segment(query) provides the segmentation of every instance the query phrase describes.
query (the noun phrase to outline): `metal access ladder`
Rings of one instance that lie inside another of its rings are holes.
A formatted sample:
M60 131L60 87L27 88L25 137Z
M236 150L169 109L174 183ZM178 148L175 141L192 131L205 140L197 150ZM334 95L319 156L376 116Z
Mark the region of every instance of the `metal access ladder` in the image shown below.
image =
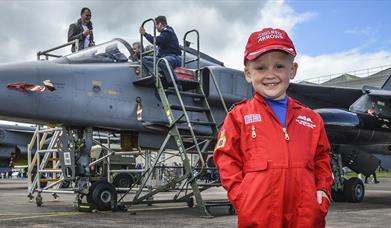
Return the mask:
M42 192L53 193L56 199L57 195L49 189L54 187L57 189L64 179L63 180L63 176L58 155L57 142L59 137L62 132L62 128L42 128L38 125L35 131L31 141L28 147L28 197L33 200L34 196L34 192L38 192L38 195L36 197L36 202L38 206L42 206L42 199L41 194ZM53 176L50 178L44 178L42 177L47 174L51 174ZM36 147L34 157L32 157L32 152L35 144ZM45 144L49 136L50 140L48 145ZM46 183L46 187L41 187L41 183ZM52 163L50 169L48 166L51 160ZM48 182L53 182L49 185Z
M167 116L169 122L167 135L156 156L152 164L143 175L142 182L131 203L131 204L148 203L148 204L169 202L169 200L162 201L152 200L154 195L162 191L169 189L179 185L178 191L170 202L187 202L189 207L194 206L193 197L195 198L197 207L201 209L202 215L206 217L212 217L208 209L210 206L220 206L225 205L230 206L230 212L234 210L227 200L208 202L203 199L201 192L213 187L221 185L219 180L208 183L204 183L199 179L210 169L216 169L213 167L207 167L205 160L213 154L213 146L216 141L219 130L202 87L201 72L199 68L200 64L199 39L198 31L192 30L185 34L184 40L185 45L187 35L194 32L197 36L197 55L195 59L187 60L183 55L182 66L185 66L190 63L196 62L198 70L195 71L193 80L181 79L174 76L169 63L166 59L162 58L154 63L154 71L153 80L148 76L139 80L152 82L156 89L163 105L165 115ZM164 163L165 159L174 156L179 156L183 164L183 175L171 179L167 184L150 191L146 194L142 194L145 187L149 187L147 184L153 175L156 169L160 168L160 164ZM159 72L159 65L162 61L167 68L172 84L162 83L162 77ZM174 151L168 149L168 144L170 140L174 141L178 150ZM148 83L136 83L136 85L148 85ZM227 106L221 96L224 109ZM150 19L142 23L144 24L149 21L154 21ZM201 114L205 118L199 118ZM213 81L218 88L217 83L213 80ZM220 93L220 89L216 90Z

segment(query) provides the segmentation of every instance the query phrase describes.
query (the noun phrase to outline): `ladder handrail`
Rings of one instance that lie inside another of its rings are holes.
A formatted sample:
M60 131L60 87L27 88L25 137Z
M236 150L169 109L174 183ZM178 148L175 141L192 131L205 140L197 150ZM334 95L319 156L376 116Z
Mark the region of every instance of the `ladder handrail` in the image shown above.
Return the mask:
M176 90L177 96L179 101L187 123L191 126L190 123L190 119L185 108L185 105L180 95L179 89L171 69L171 67L167 59L163 58L160 58L157 62L157 66L162 61L164 62L167 68L174 86L175 92ZM204 160L200 149L194 132L192 127L190 127L190 133L195 144L196 149L198 154L199 154L201 163L202 163L200 173L202 172L205 166L205 160ZM159 77L156 73L155 77L157 82L161 79ZM170 125L171 123L173 121L170 121Z
M197 30L193 29L185 33L183 40L183 47L184 51L182 57L182 67L186 67L186 64L189 63L196 61L197 61L197 69L201 68L200 67L200 46L199 37L199 33ZM187 61L186 60L186 47L187 49L186 40L187 36L191 33L196 33L197 41L197 47L196 52L197 50L197 55L195 59Z
M204 69L208 69L211 74L210 74L214 85L216 89L219 96L221 102L226 113L226 114L228 113L228 109L225 102L224 98L221 91L214 74L212 67L207 67Z
M153 22L153 63L153 73L156 74L156 29L156 24L155 19L151 18L147 19L148 20L143 21L141 27L144 27L145 24L151 21ZM148 54L152 52L151 50L145 51L144 50L144 37L141 33L140 36L140 44L141 48L140 55L140 74L142 78L144 76L143 71L143 59L144 55Z

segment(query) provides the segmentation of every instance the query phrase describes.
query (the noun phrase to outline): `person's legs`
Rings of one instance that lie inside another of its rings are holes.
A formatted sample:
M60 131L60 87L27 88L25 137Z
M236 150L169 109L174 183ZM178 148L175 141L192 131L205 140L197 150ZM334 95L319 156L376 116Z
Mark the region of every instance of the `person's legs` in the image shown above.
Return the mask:
M153 69L153 57L151 56L146 56L142 58L143 64L142 62L143 66L143 72L144 72L142 76L143 77L150 74L154 74Z
M376 184L380 182L378 181L376 176L376 172L373 173L374 183Z
M172 72L174 79L176 79L175 70L175 68L179 65L177 65L179 57L175 56L167 56L163 57L169 62L171 72ZM159 67L163 74L166 79L166 80L170 85L172 82L172 77L171 79L170 73L164 61L160 61L159 66Z

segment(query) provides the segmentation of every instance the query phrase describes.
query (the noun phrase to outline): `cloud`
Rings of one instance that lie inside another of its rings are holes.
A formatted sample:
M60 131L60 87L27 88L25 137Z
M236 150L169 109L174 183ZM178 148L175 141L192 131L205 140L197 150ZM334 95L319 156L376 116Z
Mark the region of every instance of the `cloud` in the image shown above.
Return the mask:
M101 43L116 37L123 38L131 43L140 39L138 29L143 20L161 15L166 15L169 23L176 30L180 41L185 32L194 28L200 31L202 51L220 57L226 47L235 52L230 48L232 40L237 37L236 32L241 34L244 30L236 31L238 27L248 28L248 24L253 24L265 2L252 0L244 2L239 1L189 1L150 1L117 1L113 2L97 1L57 1L53 2L47 1L0 1L0 20L7 23L2 23L2 29L0 33L2 53L0 55L0 62L7 62L35 60L35 52L62 44L67 41L67 31L70 23L75 22L80 16L80 8L87 6L92 10L95 39L96 43ZM235 26L234 32L230 29Z
M252 12L250 21L244 23L238 22L230 24L230 29L231 31L228 46L226 46L216 55L220 58L224 60L226 66L240 70L243 69L243 54L245 45L250 34L255 31L258 31L263 28L268 27L281 28L287 31L292 38L294 35L294 27L303 22L310 20L316 16L316 13L311 12L300 14L296 12L282 0L271 0L266 2L263 6Z
M375 66L378 71L386 68L391 67L391 52L383 51L368 53L363 53L358 49L353 49L347 51L338 53L321 55L319 56L312 56L304 55L298 56L297 60L299 67L295 81L299 81L307 79L311 79L311 81L315 81L328 79L332 77L338 76L344 73L349 73L358 76L367 76L374 73L373 69Z
M69 24L75 22L80 16L80 8L87 6L92 10L95 39L96 43L102 43L116 37L123 38L130 43L139 40L140 36L138 30L143 20L166 14L169 24L174 27L181 42L183 34L190 29L197 29L200 33L200 45L202 51L224 62L226 66L241 70L243 69L243 55L245 44L250 33L259 30L264 27L277 27L285 29L295 41L295 29L303 23L307 23L319 15L315 12L309 12L299 13L283 0L273 0L261 1L257 0L241 1L229 0L225 1L189 0L154 1L150 0L140 1L83 1L62 1L0 1L0 21L2 21L2 28L0 32L0 47L2 51L0 55L0 62L35 61L37 51L44 50L65 43ZM318 56L310 56L300 52L297 60L300 64L298 78L305 78L332 73L344 72L363 68L390 64L390 53L382 51L370 53L362 52L366 47L377 40L373 38L356 49L334 53L328 53ZM357 35L365 35L372 30L368 28L345 30L346 33ZM147 27L147 31L151 31L151 27ZM69 52L69 47L64 52Z
M345 33L354 35L359 36L367 36L371 35L372 31L371 33L371 29L370 27L367 27L363 28L357 28L344 31Z
M115 1L115 3L102 1L58 1L54 2L42 1L0 2L0 21L8 21L11 17L13 23L4 23L0 37L2 41L1 47L3 51L0 55L0 62L35 60L35 52L46 49L65 43L69 24L75 22L80 16L80 9L86 5L92 10L95 39L96 43L101 43L116 37L123 38L131 43L140 39L138 29L143 20L161 15L167 15L169 24L173 26L181 42L183 34L190 29L196 29L200 32L201 50L206 53L224 62L226 66L242 70L242 54L249 34L264 27L280 27L291 31L298 24L310 19L312 14L298 14L282 0L275 1L271 0L266 1L250 0L245 2L232 0L224 1L189 0L183 1L150 1ZM151 25L146 29L151 32Z
M276 27L281 28L285 30L292 36L293 28L299 24L307 21L312 19L318 15L314 12L308 12L300 14L296 12L288 5L282 0L277 0L275 1L268 1L262 9L260 13L261 17L259 19L257 23L261 27Z

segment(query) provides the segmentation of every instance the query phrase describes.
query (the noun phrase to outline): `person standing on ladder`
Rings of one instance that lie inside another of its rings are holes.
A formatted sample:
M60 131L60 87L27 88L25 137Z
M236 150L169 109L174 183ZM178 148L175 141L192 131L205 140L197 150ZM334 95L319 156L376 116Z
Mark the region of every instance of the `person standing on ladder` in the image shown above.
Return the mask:
M159 16L155 18L155 24L156 28L160 35L156 37L156 44L158 48L157 58L163 58L167 59L173 69L181 65L181 58L180 60L181 51L179 46L179 42L176 34L173 28L167 24L167 20L165 16ZM144 27L140 27L139 31L141 35L142 35L151 43L153 43L153 39L154 37L150 34L146 32ZM145 63L148 70L152 69L153 57L147 56L142 59ZM160 66L167 81L170 83L170 77L168 71L163 62L161 62Z

